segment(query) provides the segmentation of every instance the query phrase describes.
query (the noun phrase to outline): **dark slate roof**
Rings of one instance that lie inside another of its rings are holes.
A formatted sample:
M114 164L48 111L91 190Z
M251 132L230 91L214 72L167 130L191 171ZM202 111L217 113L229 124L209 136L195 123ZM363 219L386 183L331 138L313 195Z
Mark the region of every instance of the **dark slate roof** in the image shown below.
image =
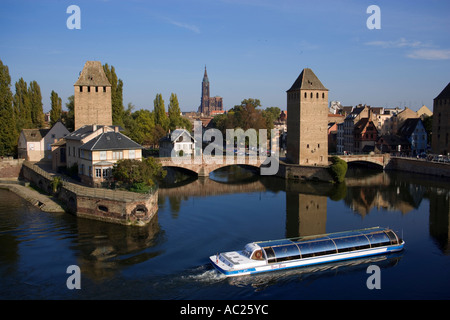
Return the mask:
M66 136L65 138L68 140L81 140L87 136L88 135L94 132L93 127L93 125L85 125L74 131ZM103 125L97 125L97 130L103 127Z
M100 61L87 61L85 64L83 69L77 81L74 85L79 86L83 85L86 86L112 86L107 78L102 65Z
M301 90L299 89L318 90L328 90L323 85L318 78L310 68L305 68L301 73L289 90L286 92Z
M407 118L403 123L402 127L399 129L398 134L407 137L411 136L414 131L418 125L421 120L420 118Z
M92 139L80 147L80 149L87 150L113 150L136 149L142 149L143 147L126 136L119 132L107 132L101 134L95 138Z
M449 83L435 99L449 99L450 97L450 83Z

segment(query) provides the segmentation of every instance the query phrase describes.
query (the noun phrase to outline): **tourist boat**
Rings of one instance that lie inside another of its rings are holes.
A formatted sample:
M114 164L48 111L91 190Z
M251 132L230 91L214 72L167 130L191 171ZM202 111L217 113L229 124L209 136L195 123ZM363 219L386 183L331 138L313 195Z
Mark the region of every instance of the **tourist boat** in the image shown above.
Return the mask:
M392 230L388 228L376 227L366 229L287 239L264 241L248 243L242 251L236 251L226 252L210 256L211 261L215 268L227 276L237 276L265 272L332 262L395 252L403 249L404 241Z

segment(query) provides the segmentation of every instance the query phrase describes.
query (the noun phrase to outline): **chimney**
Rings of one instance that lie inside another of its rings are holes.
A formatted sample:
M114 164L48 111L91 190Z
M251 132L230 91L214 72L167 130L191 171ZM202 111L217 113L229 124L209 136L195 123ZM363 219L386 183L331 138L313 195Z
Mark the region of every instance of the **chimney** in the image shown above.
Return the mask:
M118 133L119 131L119 126L115 126L114 128L114 132Z

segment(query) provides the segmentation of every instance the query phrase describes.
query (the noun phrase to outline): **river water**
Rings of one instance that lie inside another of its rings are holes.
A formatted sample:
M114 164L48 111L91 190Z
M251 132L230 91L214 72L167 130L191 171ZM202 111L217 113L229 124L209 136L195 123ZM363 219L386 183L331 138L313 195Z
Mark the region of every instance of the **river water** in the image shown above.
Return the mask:
M449 247L450 223L450 183L440 179L417 175L356 169L349 171L345 185L336 186L322 183L291 183L275 177L257 177L246 171L230 169L217 172L209 178L180 182L177 187L159 189L159 211L152 223L145 227L128 227L77 218L71 215L41 212L11 192L0 189L0 299L162 299L229 300L356 299L450 299L450 251ZM248 242L358 229L373 226L388 226L399 232L406 242L405 249L401 253L374 258L236 278L226 278L213 269L207 258L221 251L241 249ZM79 266L81 274L80 289L68 289L67 280L71 275L67 268L73 265ZM378 265L380 289L369 289L366 282L371 275L367 268L372 265Z

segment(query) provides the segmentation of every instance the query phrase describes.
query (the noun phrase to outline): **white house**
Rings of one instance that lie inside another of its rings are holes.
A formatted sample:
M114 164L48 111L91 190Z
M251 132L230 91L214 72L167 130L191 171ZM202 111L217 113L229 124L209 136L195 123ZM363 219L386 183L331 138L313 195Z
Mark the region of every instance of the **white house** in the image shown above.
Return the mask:
M40 161L52 161L52 149L51 145L56 141L70 134L66 127L60 122L56 122L50 129L23 129L20 134L18 142L18 157L26 160L35 162Z
M187 130L183 129L176 129L160 140L159 143L160 148L159 151L159 157L184 156L193 155L194 153L196 140L192 136Z

